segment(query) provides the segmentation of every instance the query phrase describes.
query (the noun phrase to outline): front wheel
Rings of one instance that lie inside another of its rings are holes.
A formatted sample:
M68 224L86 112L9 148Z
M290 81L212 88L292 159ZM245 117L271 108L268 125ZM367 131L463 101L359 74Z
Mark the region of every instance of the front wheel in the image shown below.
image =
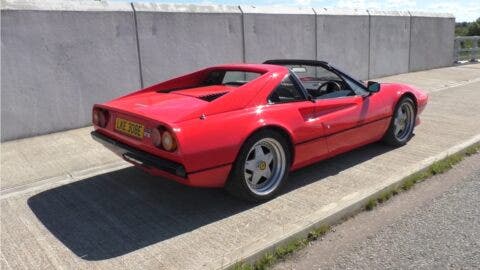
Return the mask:
M412 99L408 97L405 97L400 100L395 108L394 114L391 121L390 125L383 139L384 142L390 145L395 146L403 146L411 139L415 125L416 115L415 105Z
M243 145L231 171L230 177L226 185L226 190L233 195L242 199L255 202L264 201L269 199L276 195L288 175L290 160L290 153L287 146L288 142L286 138L279 133L267 130L263 130L250 137Z

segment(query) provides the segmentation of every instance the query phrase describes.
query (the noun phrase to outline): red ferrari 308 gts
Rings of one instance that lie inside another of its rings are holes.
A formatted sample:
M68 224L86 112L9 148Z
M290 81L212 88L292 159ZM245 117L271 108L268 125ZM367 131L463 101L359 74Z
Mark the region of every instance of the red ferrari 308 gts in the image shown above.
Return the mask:
M172 79L93 107L93 138L136 166L152 174L166 177L190 186L213 187L224 187L232 194L251 201L263 201L275 196L291 171L364 145L381 140L393 146L403 146L412 136L413 129L419 122L418 116L427 104L427 94L411 86L400 84L369 82L365 84L323 61L297 60L271 60L261 64L238 64L214 66L180 77Z

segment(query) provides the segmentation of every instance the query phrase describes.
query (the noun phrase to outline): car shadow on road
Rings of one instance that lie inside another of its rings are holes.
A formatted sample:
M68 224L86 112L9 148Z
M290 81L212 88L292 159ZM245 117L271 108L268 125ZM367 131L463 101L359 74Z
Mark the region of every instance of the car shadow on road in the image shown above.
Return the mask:
M151 176L135 168L126 168L75 182L44 191L29 198L28 205L36 216L53 235L80 258L93 261L113 258L194 230L200 227L231 216L256 206L233 198L220 189L190 188L174 182ZM338 173L351 167L393 149L379 144L373 144L292 173L283 191L289 192L295 189Z

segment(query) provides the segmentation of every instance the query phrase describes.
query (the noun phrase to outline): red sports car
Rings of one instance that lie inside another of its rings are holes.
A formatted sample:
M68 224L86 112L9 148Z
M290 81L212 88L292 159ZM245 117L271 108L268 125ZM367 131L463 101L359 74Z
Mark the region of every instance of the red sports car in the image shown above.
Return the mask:
M271 60L261 64L236 64L215 66L163 82L102 104L94 105L92 118L95 129L92 133L93 138L136 166L152 174L166 177L190 186L213 187L224 187L232 194L251 201L261 201L275 196L291 171L364 145L381 140L393 146L403 146L412 136L413 129L419 122L418 116L427 104L427 94L411 86L400 84L369 82L365 84L323 61L299 60Z

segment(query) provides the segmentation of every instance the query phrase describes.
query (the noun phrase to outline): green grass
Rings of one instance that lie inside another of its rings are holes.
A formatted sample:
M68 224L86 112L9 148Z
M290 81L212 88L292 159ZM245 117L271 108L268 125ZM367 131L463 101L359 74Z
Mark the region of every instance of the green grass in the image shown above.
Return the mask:
M477 144L476 147L473 147L469 148L465 151L465 155L468 156L470 156L476 154L480 151L480 144Z
M456 164L463 160L465 156L470 156L480 152L480 142L474 145L469 147L460 153L448 156L442 160L434 162L433 164L423 171L415 173L406 178L400 187L391 189L381 193L378 197L370 199L365 206L365 210L373 210L377 205L385 202L402 191L406 191L412 187L417 183L429 178L435 175L443 173L450 169ZM272 252L266 253L258 260L252 264L248 263L240 262L234 265L232 269L239 270L263 270L267 269L276 263L276 262L285 258L289 255L305 247L311 242L316 240L325 234L330 230L330 226L324 225L311 231L306 237L294 240L278 247Z
M462 161L466 156L470 156L479 152L480 150L480 142L469 147L463 151L459 153L448 156L441 160L435 162L424 170L413 174L406 178L401 185L400 188L393 189L386 191L381 194L376 198L373 198L368 201L365 206L365 209L369 211L374 209L377 205L383 203L403 190L405 191L410 189L417 183L425 180L435 175L441 174L449 170L456 164Z
M290 242L275 249L273 253L267 253L254 263L253 264L243 263L237 263L232 269L239 270L262 270L267 269L274 264L279 260L283 259L287 256L307 246L311 242L316 240L325 234L330 230L330 226L325 225L315 229L308 233L307 237L294 240Z
M388 200L393 196L393 192L391 191L386 191L381 194L377 200L380 203L382 203Z
M370 199L367 203L365 207L366 210L370 210L369 211L374 209L377 205L377 200L375 199Z

